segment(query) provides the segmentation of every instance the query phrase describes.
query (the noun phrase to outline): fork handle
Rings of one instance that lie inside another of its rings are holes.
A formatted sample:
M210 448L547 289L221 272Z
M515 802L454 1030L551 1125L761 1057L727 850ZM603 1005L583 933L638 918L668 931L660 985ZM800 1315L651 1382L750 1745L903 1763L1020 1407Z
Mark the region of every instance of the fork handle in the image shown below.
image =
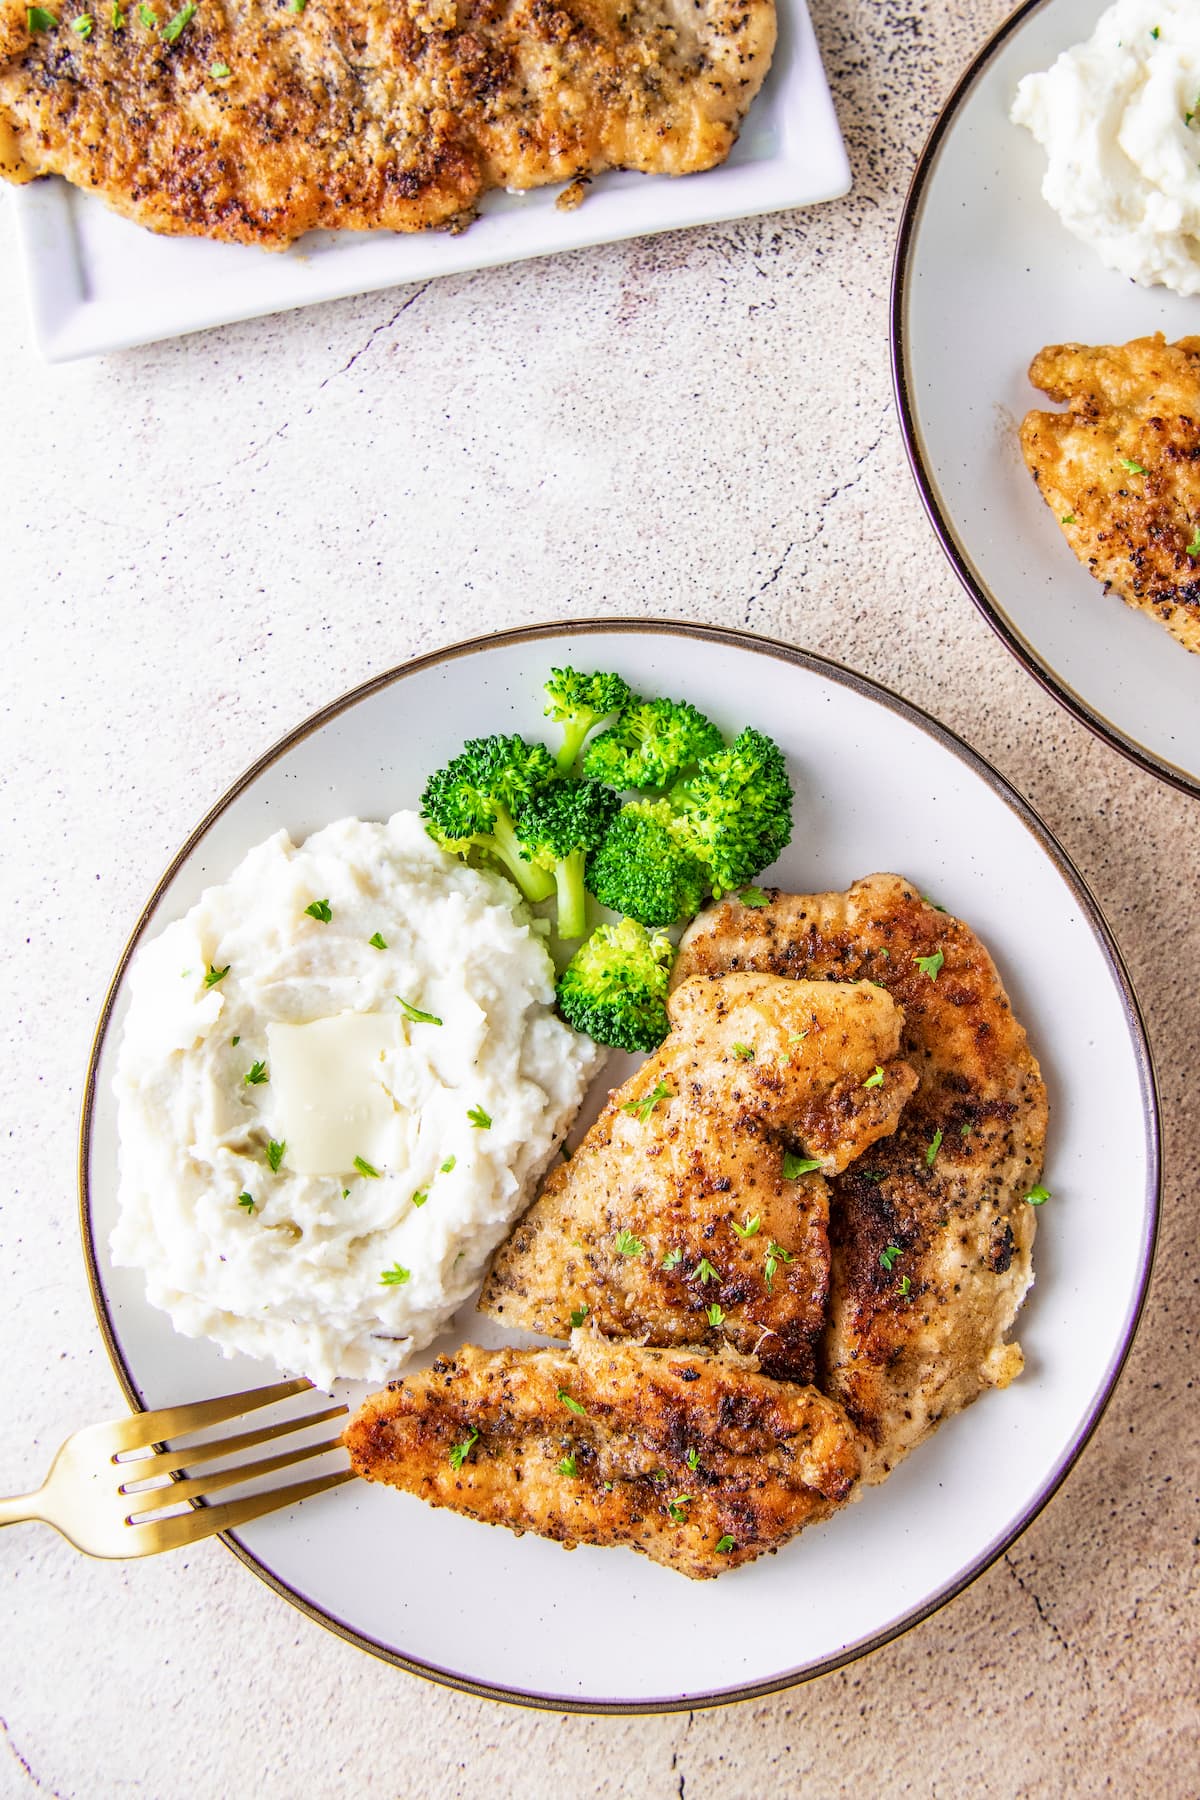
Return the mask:
M42 1506L42 1494L38 1492L10 1498L0 1498L0 1527L25 1522L48 1522Z

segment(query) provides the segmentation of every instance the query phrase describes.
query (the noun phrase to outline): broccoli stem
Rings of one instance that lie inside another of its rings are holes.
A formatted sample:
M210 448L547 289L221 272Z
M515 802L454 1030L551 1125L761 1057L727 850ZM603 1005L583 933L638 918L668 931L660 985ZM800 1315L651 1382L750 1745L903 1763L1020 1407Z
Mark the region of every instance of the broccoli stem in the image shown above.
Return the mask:
M490 851L505 867L528 902L537 903L546 899L555 891L555 880L550 872L537 868L522 856L520 843L513 822L501 808L497 807L491 830Z
M586 934L586 896L584 884L585 851L576 851L560 859L556 866L555 875L557 890L557 929L561 939L577 939Z
M574 715L570 720L560 722L563 733L563 742L556 756L557 767L563 775L571 774L584 742L599 716L592 712Z

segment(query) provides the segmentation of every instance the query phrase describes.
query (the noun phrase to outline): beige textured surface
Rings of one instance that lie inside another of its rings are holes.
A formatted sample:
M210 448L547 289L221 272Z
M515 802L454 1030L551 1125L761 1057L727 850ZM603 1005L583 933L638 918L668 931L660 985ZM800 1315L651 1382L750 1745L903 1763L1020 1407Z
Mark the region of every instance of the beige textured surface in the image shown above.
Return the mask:
M110 968L148 887L211 798L287 725L375 669L493 624L619 611L741 623L835 655L892 684L966 735L1031 797L1079 863L1118 931L1149 1018L1165 1099L1166 1175L1163 1238L1148 1314L1113 1407L1060 1496L1003 1560L933 1620L853 1668L757 1705L660 1719L556 1719L443 1692L369 1660L291 1611L217 1546L143 1566L90 1565L35 1527L0 1536L5 1621L0 1637L0 1794L98 1796L614 1796L1194 1794L1197 1756L1197 1201L1200 807L1135 770L1073 723L1012 661L956 587L918 507L893 416L887 369L886 294L897 207L921 137L960 65L1004 9L1002 0L816 0L815 15L855 164L856 190L838 205L404 290L56 372L34 362L12 266L12 225L0 210L0 492L0 906L6 925L6 1055L0 1075L0 1255L6 1400L0 1412L0 1486L33 1481L62 1433L113 1408L118 1393L94 1328L75 1235L74 1138L86 1048Z

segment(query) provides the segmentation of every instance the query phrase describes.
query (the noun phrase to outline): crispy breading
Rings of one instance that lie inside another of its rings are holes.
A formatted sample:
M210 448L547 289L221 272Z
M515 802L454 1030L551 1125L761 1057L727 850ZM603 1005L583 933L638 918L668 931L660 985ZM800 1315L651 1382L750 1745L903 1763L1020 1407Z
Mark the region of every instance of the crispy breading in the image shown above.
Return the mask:
M1003 1386L1023 1367L1019 1348L1005 1339L1032 1277L1031 1250L1037 1215L1024 1199L1040 1176L1048 1117L1041 1073L986 950L968 926L934 906L898 876L882 874L857 882L845 893L774 895L768 906L751 908L732 898L700 915L684 936L676 975L692 989L697 978L753 969L801 980L867 978L883 985L903 1009L902 1051L921 1075L895 1132L831 1183L829 1316L818 1356L817 1385L844 1405L865 1439L864 1480L881 1481L908 1451L988 1385Z
M414 229L465 221L488 188L524 189L620 167L676 175L712 168L726 157L769 66L775 39L774 0L340 0L204 0L177 13L174 0L96 8L85 36L56 8L52 27L30 31L25 0L0 0L0 175L13 181L56 172L150 229L281 249L314 227Z
M1185 338L1169 346L1161 333L1119 346L1057 345L1040 350L1029 369L1031 383L1068 408L1064 413L1030 411L1019 433L1025 459L1077 557L1106 588L1112 587L1130 605L1158 619L1189 651L1200 651L1200 338Z
M568 1348L488 1351L469 1346L365 1400L346 1428L345 1439L356 1472L485 1522L539 1534L565 1544L626 1545L694 1579L710 1577L777 1548L807 1524L826 1517L851 1494L859 1470L855 1434L839 1408L811 1388L773 1382L737 1361L693 1351L648 1349L579 1331Z
M495 1258L479 1303L481 1310L507 1324L563 1339L582 1316L609 1335L640 1337L656 1344L727 1342L758 1357L768 1374L811 1380L828 1288L827 1193L824 1179L893 1130L917 1077L898 1055L902 1016L888 994L871 985L808 984L750 974L677 986L670 998L672 1030L661 1048L611 1099L569 1162L558 1166ZM819 1167L790 1179L783 1172L788 1152Z

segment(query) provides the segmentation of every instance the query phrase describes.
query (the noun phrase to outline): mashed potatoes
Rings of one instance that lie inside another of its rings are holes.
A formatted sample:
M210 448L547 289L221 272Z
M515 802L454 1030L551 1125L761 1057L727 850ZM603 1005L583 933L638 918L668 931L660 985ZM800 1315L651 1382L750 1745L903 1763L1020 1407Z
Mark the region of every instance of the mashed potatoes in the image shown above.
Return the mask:
M431 843L416 815L402 812L383 825L342 819L295 847L283 831L249 853L231 876L139 952L129 973L130 1004L118 1061L120 1192L113 1260L145 1271L148 1298L184 1333L267 1359L326 1385L336 1376L381 1381L434 1336L471 1291L573 1116L602 1053L553 1015L553 971L545 945L507 881L463 866Z
M1121 0L1102 15L1090 40L1060 55L1050 70L1025 77L1018 87L1011 118L1029 129L1049 154L1042 194L1072 232L1096 250L1105 264L1144 286L1163 284L1184 296L1200 293L1200 7L1195 0Z

